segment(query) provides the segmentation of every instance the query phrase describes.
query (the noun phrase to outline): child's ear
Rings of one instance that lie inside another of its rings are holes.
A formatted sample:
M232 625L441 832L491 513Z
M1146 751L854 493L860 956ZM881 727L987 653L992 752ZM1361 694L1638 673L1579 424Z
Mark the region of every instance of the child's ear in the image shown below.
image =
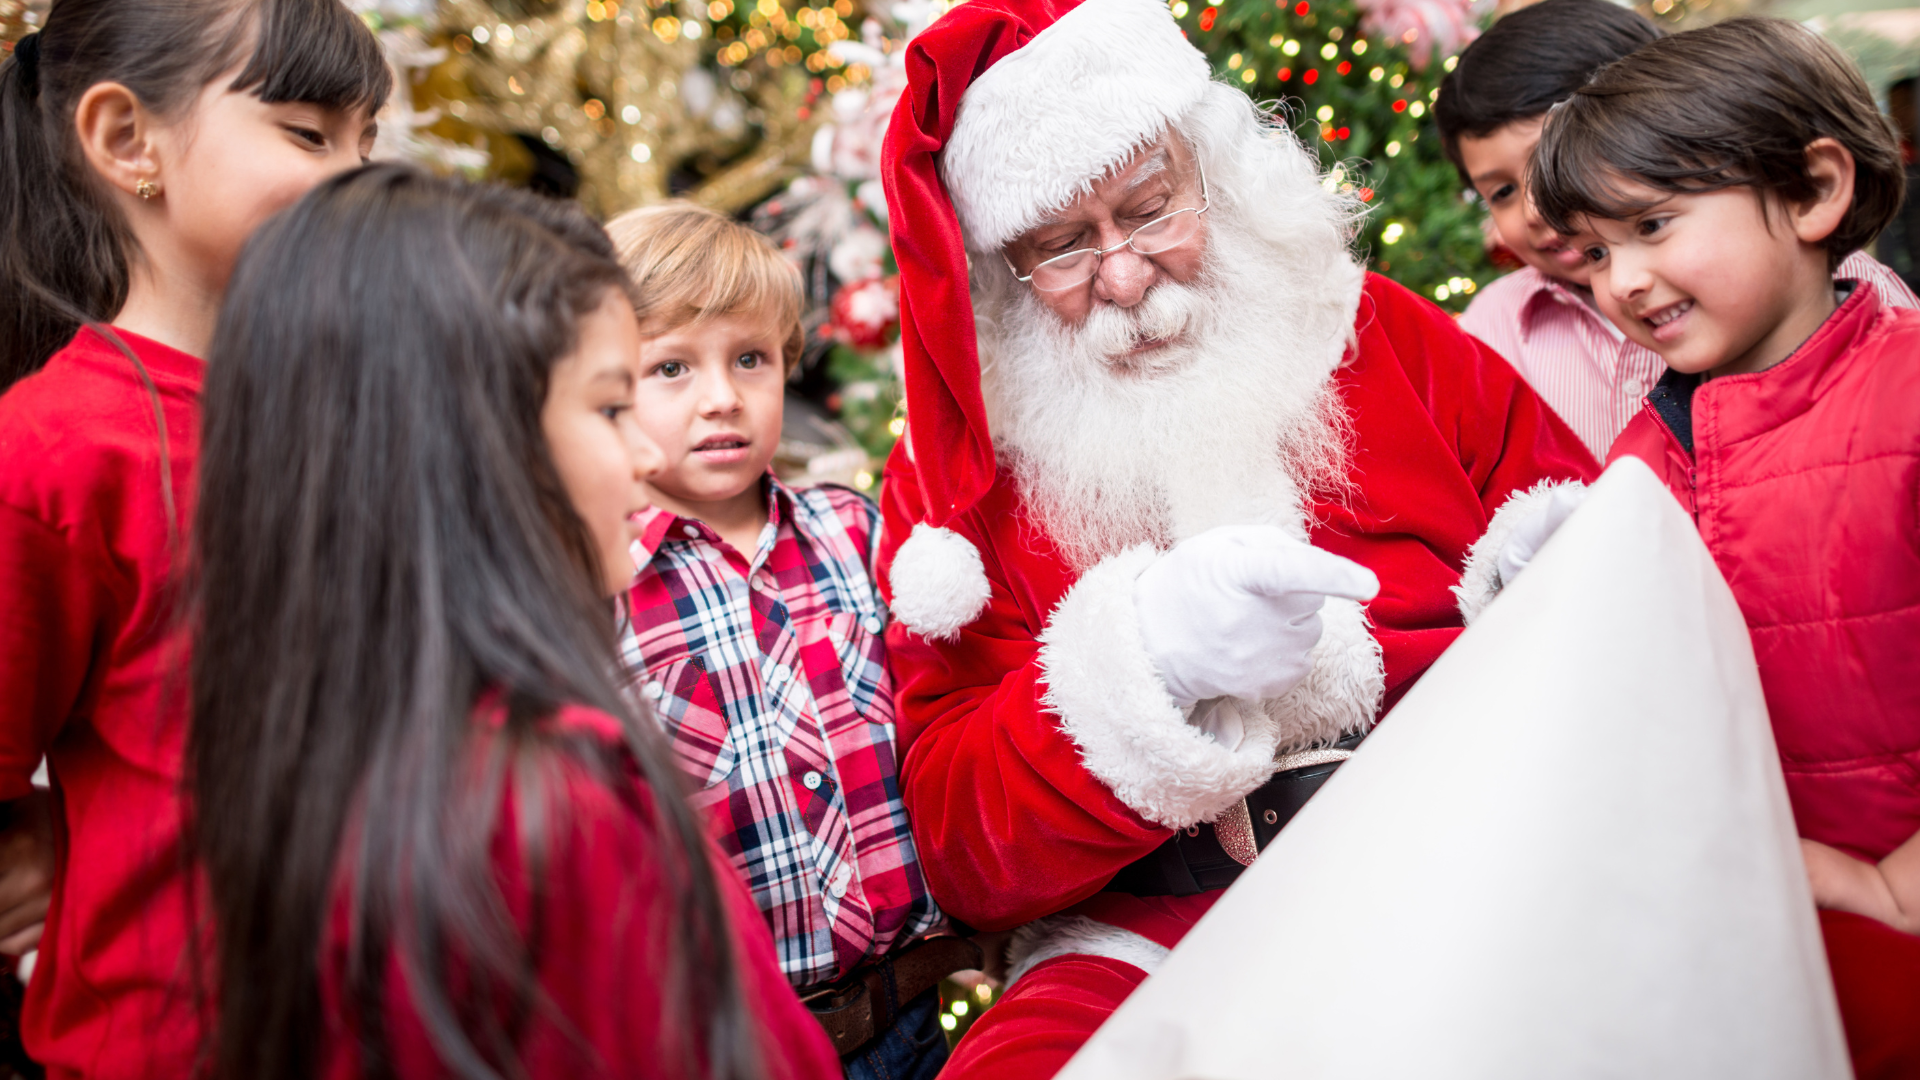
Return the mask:
M128 195L150 198L164 190L155 118L131 90L117 82L102 82L87 89L76 106L74 120L80 148L90 167L110 186Z
M1852 205L1855 179L1855 161L1849 150L1833 137L1821 137L1806 147L1807 174L1814 184L1815 195L1804 202L1787 207L1790 221L1796 235L1802 242L1815 245L1823 243L1841 224Z

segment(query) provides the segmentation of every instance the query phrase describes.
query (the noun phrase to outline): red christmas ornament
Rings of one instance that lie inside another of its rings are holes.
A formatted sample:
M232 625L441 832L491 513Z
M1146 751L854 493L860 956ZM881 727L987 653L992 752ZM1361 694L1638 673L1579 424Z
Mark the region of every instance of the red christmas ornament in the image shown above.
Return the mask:
M1214 26L1218 11L1217 7L1209 6L1202 13L1199 20L1199 26L1202 31L1210 31Z
M1393 102L1392 109L1395 113L1405 112L1408 104L1404 98Z
M1317 81L1318 75L1317 69L1309 69L1304 73L1303 78L1304 84L1311 85Z
M897 277L873 278L843 286L834 296L830 304L826 336L857 348L874 349L886 345L892 329L898 320Z
M1284 67L1279 70L1277 77L1280 81L1284 82L1290 80L1292 76L1291 68Z
M1351 63L1343 60L1337 67L1338 74L1345 76L1351 71L1352 67Z
M1307 15L1310 9L1307 0L1301 0L1295 6L1294 11L1297 16L1303 16Z

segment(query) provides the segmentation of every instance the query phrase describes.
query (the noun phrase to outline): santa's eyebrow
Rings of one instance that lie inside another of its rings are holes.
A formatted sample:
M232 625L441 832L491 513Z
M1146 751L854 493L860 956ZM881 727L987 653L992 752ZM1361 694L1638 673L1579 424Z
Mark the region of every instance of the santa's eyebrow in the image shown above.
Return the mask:
M1163 145L1146 162L1141 165L1138 172L1127 182L1125 190L1131 192L1151 180L1167 172L1169 168L1170 157L1167 149Z

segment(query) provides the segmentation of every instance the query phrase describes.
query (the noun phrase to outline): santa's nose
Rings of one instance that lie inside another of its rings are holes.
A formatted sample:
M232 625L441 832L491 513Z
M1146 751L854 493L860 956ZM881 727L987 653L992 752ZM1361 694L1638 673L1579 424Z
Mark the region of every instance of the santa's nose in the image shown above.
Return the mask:
M1141 301L1157 279L1158 269L1152 260L1135 252L1129 247L1123 247L1104 256L1094 283L1094 294L1098 299L1123 308L1132 307Z

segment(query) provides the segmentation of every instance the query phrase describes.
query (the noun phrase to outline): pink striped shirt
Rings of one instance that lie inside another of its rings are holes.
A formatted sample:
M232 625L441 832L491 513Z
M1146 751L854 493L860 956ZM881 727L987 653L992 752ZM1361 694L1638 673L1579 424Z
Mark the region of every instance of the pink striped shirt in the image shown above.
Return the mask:
M1508 360L1600 460L1605 460L1612 442L1633 417L1667 367L1658 355L1627 338L1573 289L1529 265L1485 286L1458 320L1462 328L1483 340ZM1886 305L1920 308L1920 300L1891 270L1863 252L1856 252L1840 264L1834 278L1870 281Z

